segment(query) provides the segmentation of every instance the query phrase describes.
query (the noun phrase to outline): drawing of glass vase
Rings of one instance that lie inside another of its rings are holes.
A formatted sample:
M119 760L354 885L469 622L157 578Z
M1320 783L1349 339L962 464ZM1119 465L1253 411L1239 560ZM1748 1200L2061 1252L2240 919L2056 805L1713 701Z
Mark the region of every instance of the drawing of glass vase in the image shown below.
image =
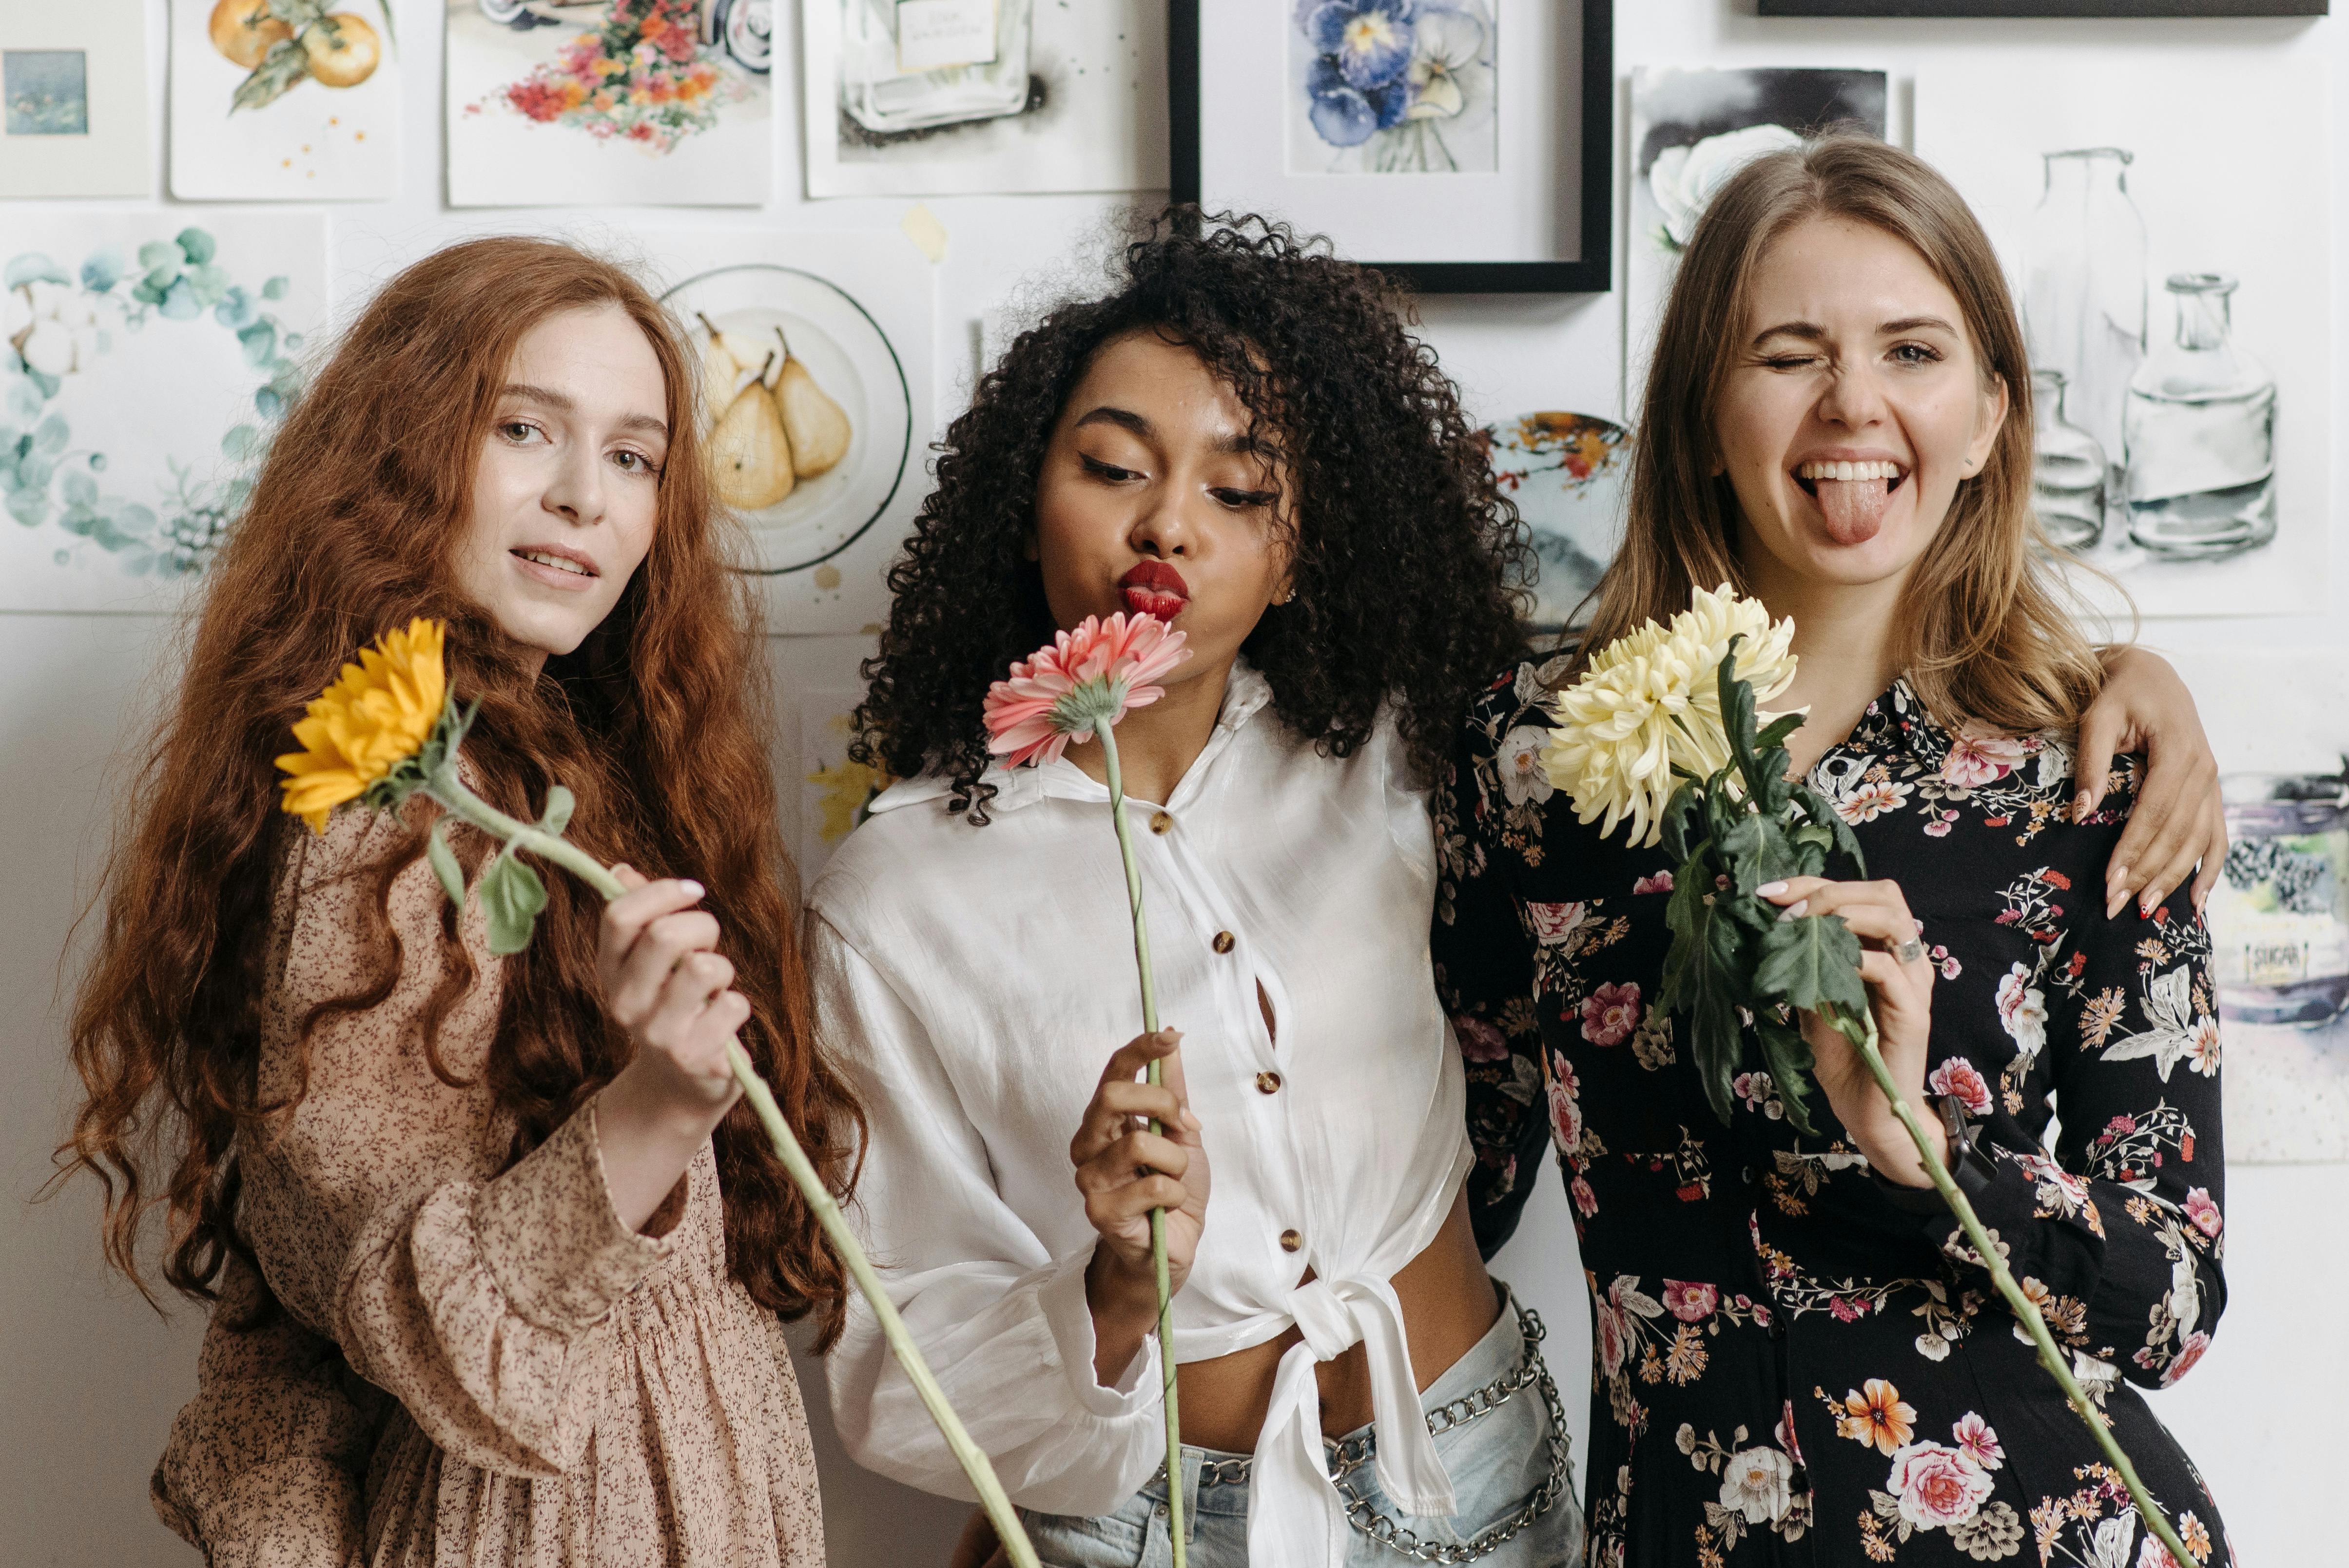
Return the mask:
M2167 280L2178 311L2175 340L2148 356L2130 385L2126 418L2130 538L2148 551L2173 560L2220 559L2270 543L2277 530L2274 471L2275 381L2264 366L2230 340L2230 300L2238 281L2220 273L2180 273Z
M2033 503L2038 521L2050 542L2060 550L2083 551L2095 545L2102 536L2107 491L2107 462L2105 450L2093 436L2068 421L2065 415L2066 377L2060 370L2033 370L2034 426Z
M2094 438L2110 460L2123 450L2123 414L2128 384L2146 349L2147 239L2143 220L2127 194L2126 175L2134 154L2113 147L2046 153L2043 198L2029 223L2023 304L2032 366L2064 375L2068 421Z
M837 4L842 7L841 100L845 120L870 139L1017 114L1027 108L1030 92L1030 58L1033 0L964 0L965 7L976 7L980 25L967 34L972 40L960 60L921 67L901 46L898 0L810 0L810 4ZM985 26L985 15L992 10L992 31Z

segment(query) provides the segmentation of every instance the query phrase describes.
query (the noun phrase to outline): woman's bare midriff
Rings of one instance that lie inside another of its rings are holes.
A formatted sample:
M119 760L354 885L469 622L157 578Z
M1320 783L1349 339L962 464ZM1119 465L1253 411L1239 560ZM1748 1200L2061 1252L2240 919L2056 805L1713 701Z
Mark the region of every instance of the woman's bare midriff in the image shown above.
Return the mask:
M1412 1366L1421 1391L1428 1387L1481 1340L1499 1315L1500 1304L1475 1243L1464 1190L1437 1237L1391 1280L1402 1309ZM1302 1336L1294 1327L1270 1341L1212 1360L1185 1363L1178 1367L1177 1387L1184 1442L1190 1445L1237 1453L1252 1453L1266 1416L1278 1363ZM1317 1367L1322 1431L1333 1439L1371 1422L1372 1410L1367 1356L1360 1345Z

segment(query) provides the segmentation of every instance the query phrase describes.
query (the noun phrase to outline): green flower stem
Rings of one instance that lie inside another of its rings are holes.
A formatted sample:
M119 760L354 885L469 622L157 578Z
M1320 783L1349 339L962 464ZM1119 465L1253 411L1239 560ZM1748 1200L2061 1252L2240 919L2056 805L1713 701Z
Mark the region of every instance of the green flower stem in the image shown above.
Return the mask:
M1857 1018L1841 1007L1829 1006L1829 1019L1854 1045L1914 1143L1933 1186L1951 1209L2002 1296L2029 1333L2040 1357L2122 1479L2147 1529L2165 1545L2179 1568L2191 1568L2196 1563L2145 1487L2108 1426L2081 1389L2036 1305L2024 1294L1970 1202L1953 1181L1935 1144L1921 1127L1882 1057L1873 1010L1861 1009Z
M1162 1361L1170 1538L1174 1568L1185 1568L1185 1539L1180 1431L1176 1395L1176 1365L1172 1340L1170 1270L1165 1242L1165 1212L1160 1207L1151 1212L1152 1249L1159 1310L1158 1334ZM1102 744L1113 822L1123 859L1133 932L1145 1033L1155 1033L1159 1026L1141 882L1125 811L1119 755L1113 736L1113 718L1096 721L1093 731ZM1147 1081L1154 1086L1163 1082L1162 1063L1154 1058L1147 1068ZM1164 1133L1163 1125L1154 1118L1149 1124L1153 1133Z
M1040 1568L1039 1560L984 1451L969 1437L902 1321L875 1270L780 1109L772 1093L739 1042L729 1042L728 1056L731 1070L801 1194L870 1305L891 1348L969 1480L1015 1568ZM609 901L627 891L610 870L561 837L496 810L460 782L452 758L429 775L422 791L456 816L504 842L540 856L574 873Z

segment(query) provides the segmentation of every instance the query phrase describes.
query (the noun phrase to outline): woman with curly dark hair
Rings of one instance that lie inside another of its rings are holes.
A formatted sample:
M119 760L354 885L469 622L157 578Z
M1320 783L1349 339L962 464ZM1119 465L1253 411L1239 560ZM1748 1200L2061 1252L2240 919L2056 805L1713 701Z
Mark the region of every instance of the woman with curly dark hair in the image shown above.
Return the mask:
M862 716L864 753L901 776L812 890L808 935L820 1016L872 1116L860 1206L875 1252L896 1265L896 1303L1054 1564L1133 1563L1168 1532L1148 1211L1167 1209L1191 1558L1204 1567L1370 1562L1388 1538L1534 1568L1572 1562L1579 1541L1561 1405L1537 1354L1538 1326L1487 1278L1468 1228L1461 1067L1430 985L1425 944L1435 861L1421 787L1487 665L1523 649L1511 580L1526 547L1450 385L1405 326L1407 304L1385 282L1254 219L1185 227L1163 220L1126 248L1113 292L1059 307L1015 342L952 428L905 560ZM1059 629L1122 611L1171 620L1195 655L1119 730L1164 1012L1183 1026L1109 1049L1133 1028L1130 937L1097 747L1035 769L990 768L980 710L988 685ZM831 1382L841 1432L862 1463L936 1491L959 1492L958 1472L864 1312L853 1303ZM1134 1081L1164 1057L1164 1088Z

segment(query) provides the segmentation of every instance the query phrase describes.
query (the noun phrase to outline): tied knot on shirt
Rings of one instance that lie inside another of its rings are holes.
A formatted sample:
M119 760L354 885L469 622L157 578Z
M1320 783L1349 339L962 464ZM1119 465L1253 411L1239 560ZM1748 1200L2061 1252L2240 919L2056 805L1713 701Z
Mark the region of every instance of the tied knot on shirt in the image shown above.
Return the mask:
M1376 1464L1381 1485L1406 1514L1440 1519L1457 1512L1451 1480L1436 1451L1418 1399L1401 1303L1388 1281L1371 1278L1325 1280L1316 1278L1294 1286L1285 1305L1300 1331L1303 1343L1289 1354L1304 1351L1313 1363L1330 1361L1360 1343L1366 1346L1372 1395ZM1297 1385L1299 1398L1318 1412L1310 1430L1319 1438L1318 1391L1308 1368L1300 1366Z

